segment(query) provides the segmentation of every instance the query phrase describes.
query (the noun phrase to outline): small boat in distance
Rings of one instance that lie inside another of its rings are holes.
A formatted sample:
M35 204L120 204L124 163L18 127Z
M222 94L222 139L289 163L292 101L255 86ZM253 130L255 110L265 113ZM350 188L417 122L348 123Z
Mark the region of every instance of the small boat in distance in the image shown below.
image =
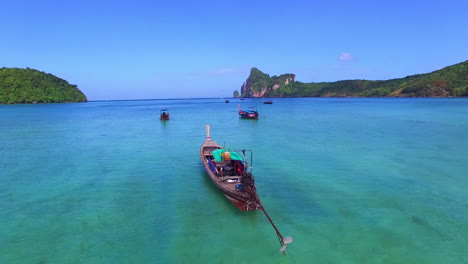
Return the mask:
M252 119L258 119L258 115L259 116L257 111L249 110L245 111L241 109L240 105L238 105L238 111L239 115L241 118Z
M264 101L264 104L273 104L273 101L271 100L266 100L268 101Z
M229 103L229 100L225 100L225 103Z
M164 121L169 120L170 116L169 112L168 112L167 108L163 108L165 109L161 109L160 112L160 120Z
M200 149L200 157L203 165L210 179L219 190L223 192L224 196L230 200L240 211L258 210L262 210L275 230L279 239L281 247L280 251L284 254L287 246L293 241L291 237L283 237L269 216L261 203L256 190L255 180L251 172L248 168L249 165L240 154L241 151L245 157L245 152L250 152L251 161L250 162L250 167L252 163L252 152L249 150L231 151L222 147L210 138L210 126L206 124L206 139Z

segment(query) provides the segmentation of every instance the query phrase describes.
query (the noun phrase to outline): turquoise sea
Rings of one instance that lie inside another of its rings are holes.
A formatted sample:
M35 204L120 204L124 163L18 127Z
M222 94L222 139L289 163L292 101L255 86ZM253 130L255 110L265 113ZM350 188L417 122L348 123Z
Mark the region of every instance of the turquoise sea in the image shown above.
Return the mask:
M71 104L20 105L0 105L0 263L330 263L468 263L468 99L452 98L377 98L295 98L275 99L273 105L264 105L262 99L230 99L230 103L224 103L224 99L198 99L119 101L101 101ZM283 256L275 232L261 211L239 212L208 180L199 158L199 149L205 138L205 124L211 124L211 138L228 148L253 150L253 171L262 203L283 235L295 239ZM260 120L242 120L237 116L237 103L244 108L256 106L261 116ZM158 119L159 109L168 107L172 119L163 123Z

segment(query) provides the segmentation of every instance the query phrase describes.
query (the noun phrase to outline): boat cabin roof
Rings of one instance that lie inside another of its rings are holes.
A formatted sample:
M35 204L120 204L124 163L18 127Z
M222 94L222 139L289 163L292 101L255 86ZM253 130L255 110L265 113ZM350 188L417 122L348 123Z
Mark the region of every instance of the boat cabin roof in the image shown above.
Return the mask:
M233 160L238 160L243 161L243 160L242 156L238 153L234 151L230 151L226 149L217 149L212 151L212 154L216 162L220 162L224 160L223 156L222 154L227 151L231 152L230 153L230 159Z

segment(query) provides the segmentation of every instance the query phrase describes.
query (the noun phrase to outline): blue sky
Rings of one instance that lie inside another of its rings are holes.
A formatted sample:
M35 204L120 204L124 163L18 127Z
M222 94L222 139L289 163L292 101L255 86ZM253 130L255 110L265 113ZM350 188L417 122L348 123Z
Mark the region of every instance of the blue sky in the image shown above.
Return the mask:
M30 1L3 1L0 10L1 33L0 38L0 67L29 67L53 74L77 85L87 96L89 100L114 99L184 98L211 97L231 97L234 90L238 90L249 74L251 68L256 67L270 76L293 72L298 80L304 82L336 81L350 79L384 80L433 71L468 59L468 0L424 1L377 0L277 1L117 1Z

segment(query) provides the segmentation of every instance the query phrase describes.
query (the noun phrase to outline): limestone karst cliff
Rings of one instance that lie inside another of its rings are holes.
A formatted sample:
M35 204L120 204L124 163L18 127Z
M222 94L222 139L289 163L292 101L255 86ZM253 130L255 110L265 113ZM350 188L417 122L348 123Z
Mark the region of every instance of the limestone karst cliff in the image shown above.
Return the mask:
M263 97L270 92L278 89L284 85L288 85L295 82L295 74L285 74L278 76L274 76L270 77L269 75L262 72L255 67L252 68L249 76L241 87L241 92L240 97Z

